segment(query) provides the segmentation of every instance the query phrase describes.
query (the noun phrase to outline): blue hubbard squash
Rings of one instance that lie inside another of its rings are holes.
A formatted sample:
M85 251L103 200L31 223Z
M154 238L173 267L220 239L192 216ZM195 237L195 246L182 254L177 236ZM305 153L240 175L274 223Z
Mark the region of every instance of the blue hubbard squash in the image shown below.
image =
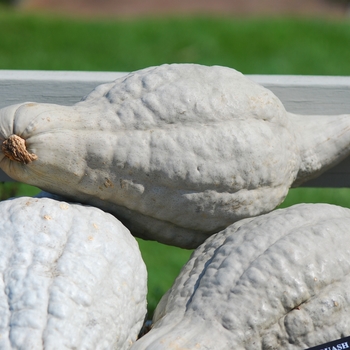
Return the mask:
M0 348L4 350L25 349L43 349L128 350L136 340L143 323L146 312L147 272L135 239L125 227L111 215L96 208L45 198L32 198L24 197L0 202L0 269L1 277L0 300Z
M272 92L253 82L233 69L216 66L210 67L192 64L174 64L148 68L134 72L113 82L100 85L80 102L72 106L62 106L50 104L26 103L10 106L0 110L0 168L12 178L73 200L98 207L115 215L136 236L186 248L195 248L211 235L239 220L269 212L283 201L290 188L318 175L343 159L350 153L350 116L303 116L287 113L281 102Z
M350 335L350 210L326 204L301 204L285 209L281 209L258 217L241 220L207 239L193 254L178 276L172 287L161 300L155 312L152 329L132 346L133 350L302 350Z

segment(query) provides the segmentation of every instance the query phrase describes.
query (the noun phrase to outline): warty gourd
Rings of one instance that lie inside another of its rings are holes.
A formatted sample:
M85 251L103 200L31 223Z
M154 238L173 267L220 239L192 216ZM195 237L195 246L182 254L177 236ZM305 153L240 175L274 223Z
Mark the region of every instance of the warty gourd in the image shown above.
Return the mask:
M0 302L0 350L56 349L95 350L128 350L136 339L143 323L146 312L147 274L136 240L122 224L112 216L96 208L52 200L47 198L33 198L24 197L0 202L0 271L1 275Z
M132 346L132 350L260 350L302 350L350 335L350 209L324 204L301 204L286 209L282 209L254 218L245 219L230 226L225 230L210 237L195 251L168 292L164 295L156 309L153 329Z
M0 166L3 171L16 180L36 186L46 191L98 207L115 215L136 236L186 248L195 248L208 237L238 220L271 211L282 202L290 188L318 175L347 156L350 151L350 115L332 116L303 116L287 113L281 102L272 92L253 82L233 69L216 66L212 67L190 64L175 64L149 68L134 72L111 83L100 85L80 102L72 106L30 103L15 105L0 110L0 140L2 144Z

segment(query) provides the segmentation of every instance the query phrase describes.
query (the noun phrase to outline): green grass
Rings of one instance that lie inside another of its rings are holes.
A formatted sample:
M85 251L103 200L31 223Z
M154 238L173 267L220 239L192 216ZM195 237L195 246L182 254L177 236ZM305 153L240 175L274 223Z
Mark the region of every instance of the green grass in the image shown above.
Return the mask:
M274 74L350 75L350 21L329 21L314 19L254 18L247 19L225 18L178 18L126 20L78 20L29 15L6 11L0 9L0 68L15 69L129 71L166 62L193 62L210 65L217 64L233 67L245 73Z
M304 188L302 187L300 188L291 189L288 194L284 201L279 207L284 208L299 203L327 203L341 206L345 207L350 208L350 188Z
M12 197L25 196L34 196L40 192L40 190L39 189L32 186L29 186L25 184L16 182L9 182L5 183L0 183L0 200L5 200Z
M203 18L149 18L134 20L87 20L18 13L0 7L0 69L77 70L100 71L130 71L148 66L176 62L191 62L211 65L216 64L233 67L247 74L293 74L316 75L350 75L350 22L315 19L277 18L246 18L242 19L225 17ZM149 310L151 315L160 298L170 286L191 252L177 248L165 246L157 243L138 240L149 274ZM301 202L326 202L350 207L350 196L349 189L316 189L301 188L292 190L281 207ZM33 195L40 190L21 184L2 184L0 188L1 198L4 199L18 195Z

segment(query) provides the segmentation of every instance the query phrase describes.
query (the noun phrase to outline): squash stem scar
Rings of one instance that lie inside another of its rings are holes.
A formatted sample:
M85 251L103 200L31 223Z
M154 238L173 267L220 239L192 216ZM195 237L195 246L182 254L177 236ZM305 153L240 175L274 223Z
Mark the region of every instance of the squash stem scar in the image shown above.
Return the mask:
M26 147L26 143L24 139L17 135L14 134L10 136L2 143L2 151L6 157L10 159L11 160L25 164L27 164L37 159L37 155L28 152Z

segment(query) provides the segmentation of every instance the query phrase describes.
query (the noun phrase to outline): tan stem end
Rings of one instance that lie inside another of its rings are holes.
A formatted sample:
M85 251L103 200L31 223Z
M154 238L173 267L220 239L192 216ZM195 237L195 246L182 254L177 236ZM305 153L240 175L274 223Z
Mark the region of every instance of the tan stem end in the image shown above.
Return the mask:
M6 157L10 159L11 160L26 164L30 163L38 158L37 155L28 152L26 148L26 144L24 139L17 135L12 134L14 135L9 136L3 143L2 146L2 151Z

